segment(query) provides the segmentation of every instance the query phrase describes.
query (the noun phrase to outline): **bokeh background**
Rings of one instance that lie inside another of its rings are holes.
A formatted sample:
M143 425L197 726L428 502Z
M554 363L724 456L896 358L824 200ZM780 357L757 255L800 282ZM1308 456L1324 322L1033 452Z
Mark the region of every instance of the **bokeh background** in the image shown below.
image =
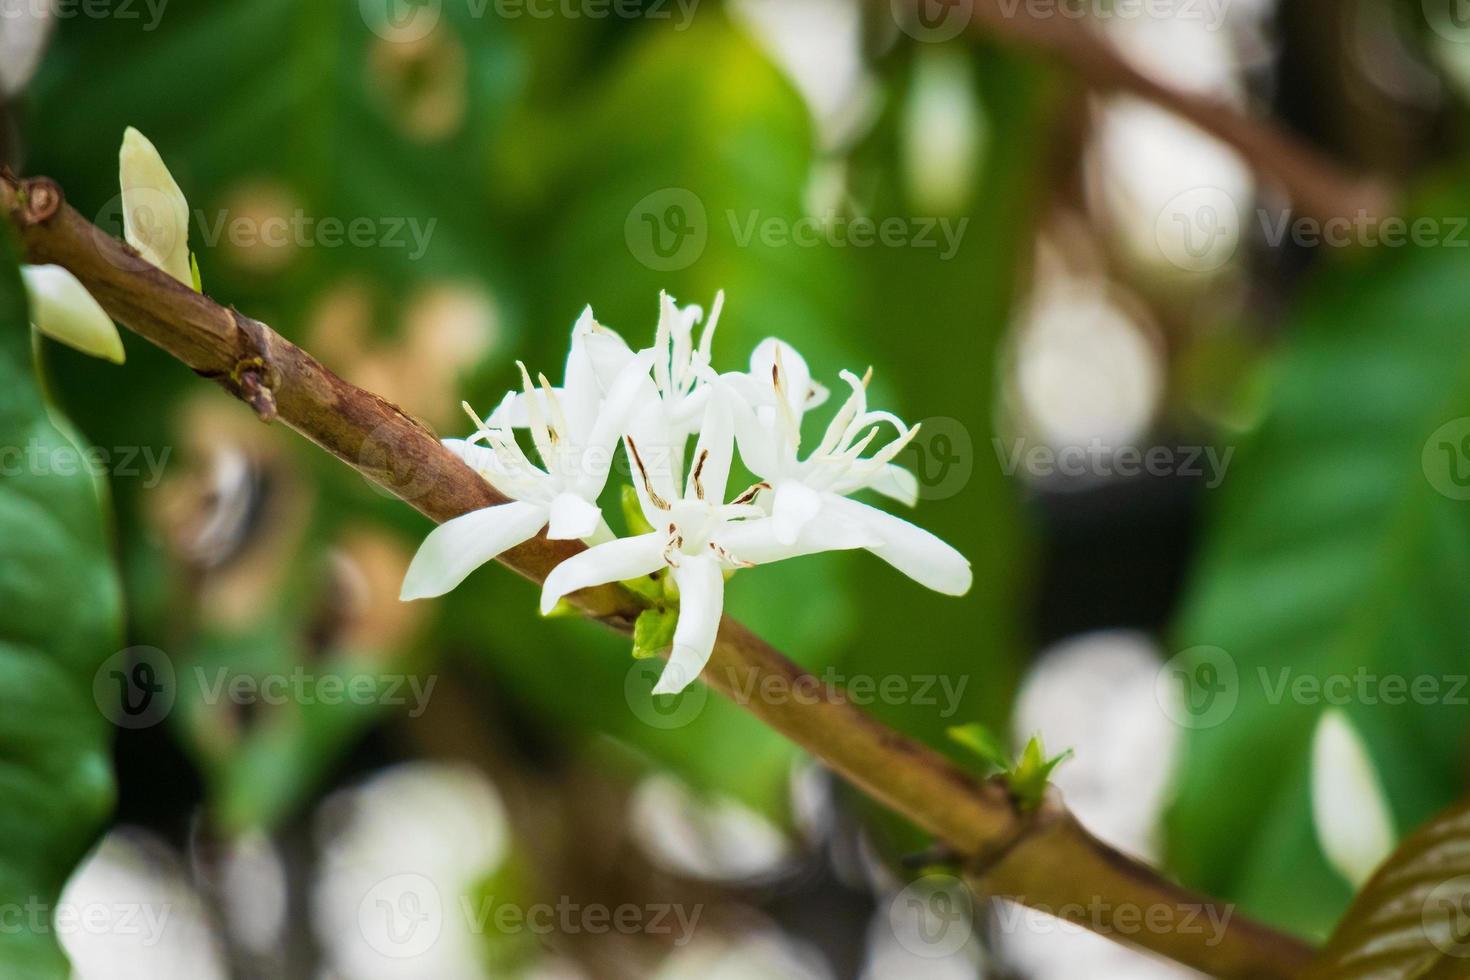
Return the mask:
M1469 620L1470 233L1465 226L1465 98L1470 95L1470 21L1452 0L1183 0L1150 4L1001 3L1016 18L1081 25L1153 78L1283 126L1340 166L1403 189L1390 217L1431 221L1421 241L1386 245L1371 221L1331 243L1313 242L1307 216L1227 146L1136 97L1097 91L1061 60L889 4L839 0L530 1L258 0L80 4L0 1L3 159L18 172L54 176L81 212L120 233L116 147L129 124L153 139L196 211L190 233L207 293L258 318L447 436L465 434L461 398L486 409L516 382L516 358L555 377L582 306L638 344L652 338L659 290L700 305L727 291L714 358L731 370L770 334L803 350L821 380L874 366L873 400L925 428L901 460L921 477L917 520L973 559L976 586L963 600L932 595L865 554L831 555L736 576L730 610L812 672L893 687L869 700L880 719L972 765L945 729L973 722L1077 752L1057 780L1083 821L1105 838L1289 931L1324 936L1352 895L1312 830L1309 738L1327 706L1346 710L1371 750L1399 831L1411 829L1466 788L1465 708L1447 693L1422 704L1278 694L1280 676L1463 676ZM146 724L115 726L117 804L110 830L67 886L71 902L134 900L173 911L157 942L113 934L63 936L80 977L418 977L1165 978L1191 975L1038 917L982 906L951 920L929 894L904 891L928 842L732 705L697 688L672 706L649 699L655 673L620 638L573 619L541 619L528 583L489 567L442 601L403 606L396 590L428 522L279 426L271 427L132 336L124 369L48 348L54 395L89 441L114 452L110 478L129 648L173 668L177 697ZM209 697L197 678L360 676L382 694L347 705ZM465 913L559 905L642 909L637 929L532 928ZM419 912L425 881L442 904L423 950L375 911Z

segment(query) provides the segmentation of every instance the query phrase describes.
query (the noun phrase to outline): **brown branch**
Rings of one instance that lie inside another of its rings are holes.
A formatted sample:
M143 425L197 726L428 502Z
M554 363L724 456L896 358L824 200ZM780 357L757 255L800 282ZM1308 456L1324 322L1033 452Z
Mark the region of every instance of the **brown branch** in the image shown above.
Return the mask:
M1048 7L1049 16L1040 15L1036 5L1020 0L906 0L919 10L935 14L942 5L969 6L971 32L1049 55L1071 69L1095 90L1128 94L1150 101L1186 120L1233 148L1253 171L1266 182L1278 185L1303 212L1320 219L1388 214L1397 196L1397 190L1382 179L1349 173L1337 163L1269 120L1251 118L1226 101L1176 89L1139 70L1082 19L1058 15L1054 7Z
M1184 927L1136 933L1128 925L1150 909L1212 909L1218 906L1173 886L1143 865L1119 854L1090 836L1054 801L1037 814L1020 814L999 781L978 781L936 752L874 721L847 700L842 692L808 674L735 620L726 617L704 679L863 790L946 843L966 864L987 895L1006 897L1075 918L1071 908L1095 909L1082 924L1223 978L1279 980L1294 976L1311 956L1307 945L1235 916L1214 944ZM374 394L352 386L273 330L178 283L66 206L55 183L43 178L24 181L0 178L0 206L19 230L27 259L69 268L116 320L247 403L265 420L275 417L438 522L504 501L488 484L439 443L427 428ZM635 595L616 585L585 590L571 599L586 616L627 633L643 607ZM537 538L500 556L503 563L536 582L582 545ZM776 690L781 697L746 696Z

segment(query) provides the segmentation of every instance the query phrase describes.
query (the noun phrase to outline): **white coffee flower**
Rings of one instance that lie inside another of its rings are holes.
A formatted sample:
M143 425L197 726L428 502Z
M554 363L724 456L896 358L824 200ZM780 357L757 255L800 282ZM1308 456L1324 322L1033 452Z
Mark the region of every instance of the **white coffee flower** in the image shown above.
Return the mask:
M614 449L649 371L649 357L641 354L629 361L604 397L594 373L585 369L587 334L575 336L563 388L553 389L543 375L537 390L522 364L523 393L507 396L491 419L508 419L523 410L542 468L532 463L517 443L508 423L498 428L479 422L480 431L468 441L444 440L446 445L512 502L475 511L441 524L426 538L412 562L401 590L403 600L435 597L451 591L475 569L545 529L550 539L610 539L597 502L609 475Z
M558 564L544 584L540 608L547 613L566 595L589 586L633 579L668 568L679 591L679 614L669 664L654 689L654 694L678 693L697 677L711 656L723 610L725 572L823 551L862 547L874 543L853 526L841 521L813 520L793 542L779 541L774 523L753 501L761 486L752 487L727 504L723 502L733 458L732 412L724 388L711 387L701 432L683 495L677 494L667 471L648 468L634 436L627 437L626 447L635 469L635 484L643 514L655 531L597 545Z
M969 590L973 575L968 561L953 548L925 530L874 507L846 498L859 490L870 489L912 505L917 501L917 482L912 474L891 462L919 431L891 413L867 410L866 381L844 370L841 375L852 391L829 424L818 446L804 459L799 456L802 417L817 396L805 363L793 349L778 341L766 341L758 350L749 375L726 378L738 390L746 393L736 408L736 426L742 460L771 487L770 507L780 541L794 542L808 522L821 516L853 523L877 543L867 549L926 587L956 596ZM868 457L862 454L875 442L883 424L892 425L898 436Z
M867 409L865 380L843 373L852 393L837 412L821 442L804 460L799 454L801 419L828 397L796 350L774 338L756 347L747 372L718 376L711 366L711 344L724 301L720 293L696 345L694 331L705 318L698 306L681 307L662 293L654 346L638 353L585 310L575 326L563 386L555 389L543 376L538 388L522 366L523 391L509 393L470 440L445 443L511 501L451 520L428 535L402 586L405 600L447 593L478 566L545 529L549 538L579 538L592 546L557 565L544 584L540 608L549 614L564 597L581 589L666 573L678 590L677 620L657 594L649 613L672 624L672 655L654 693L678 693L699 675L712 655L723 612L726 577L736 570L824 551L867 549L927 587L956 596L968 590L972 578L968 561L932 533L846 496L868 488L911 504L917 500L917 481L892 461L917 431L890 413ZM624 444L643 521L653 530L618 540L607 526L597 505L618 439ZM761 481L725 502L738 436L743 461ZM534 466L516 441L515 429L527 429L542 463ZM884 424L893 425L898 437L866 457ZM685 447L695 433L698 437L686 476Z

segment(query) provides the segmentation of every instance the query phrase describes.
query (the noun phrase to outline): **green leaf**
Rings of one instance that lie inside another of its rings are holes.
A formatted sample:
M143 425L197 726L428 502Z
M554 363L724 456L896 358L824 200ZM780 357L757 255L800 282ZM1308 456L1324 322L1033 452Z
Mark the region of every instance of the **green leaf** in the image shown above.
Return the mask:
M1337 927L1325 949L1301 980L1364 980L1465 977L1470 970L1470 858L1470 802L1461 802L1440 814L1405 840L1368 882Z
M1009 751L1002 740L990 729L980 723L972 723L948 728L948 736L955 742L970 750L996 770L1006 770L1012 765Z
M1246 910L1302 932L1325 932L1350 897L1313 841L1308 793L1311 730L1323 706L1341 701L1378 761L1399 826L1415 826L1443 805L1463 777L1465 719L1449 685L1464 673L1463 638L1470 630L1470 523L1456 479L1466 460L1441 456L1441 446L1464 450L1455 432L1470 425L1470 283L1457 249L1386 252L1326 272L1300 302L1273 377L1266 419L1236 455L1177 631L1181 652L1170 673L1187 679L1193 712L1176 716L1189 731L1179 799L1170 819L1173 861L1189 883L1240 902ZM1437 685L1438 697L1395 695L1383 680Z
M678 618L678 609L647 609L640 614L636 622L633 637L633 656L638 659L646 659L656 657L671 645Z
M1073 750L1069 749L1054 757L1047 758L1040 736L1033 736L1027 743L1020 758L1007 776L1008 787L1023 810L1035 809L1042 801L1052 772L1062 763L1072 756Z
M105 659L120 647L120 591L110 552L103 488L81 467L83 445L51 415L32 371L31 330L9 234L0 233L0 448L7 462L0 476L0 908L55 907L62 886L95 837L113 804L109 725L93 696L94 677ZM64 980L70 973L51 930L5 930L0 936L0 975L17 980Z

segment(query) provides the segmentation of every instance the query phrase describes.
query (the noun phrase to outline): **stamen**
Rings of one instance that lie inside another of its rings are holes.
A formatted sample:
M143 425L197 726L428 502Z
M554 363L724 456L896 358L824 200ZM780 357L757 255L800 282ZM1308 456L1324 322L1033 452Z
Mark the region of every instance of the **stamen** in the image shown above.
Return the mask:
M677 532L677 526L671 523L668 527L667 534L667 541L664 549L663 556L665 563L674 569L680 567L680 563L675 557L683 545L683 536Z
M753 568L757 565L753 562L738 559L727 550L715 542L710 540L709 545L710 549L716 553L716 555L728 563L738 568Z
M652 487L650 477L632 437L628 436L624 440L638 470L648 498L655 508L666 511L671 510L670 506Z
M560 441L559 432L564 431L569 432L569 427L562 407L549 381L544 374L540 373L538 378L553 417L553 424L548 426L548 434L552 442L556 443Z
M692 475L692 479L696 494L697 499L701 500L705 500L705 492L702 485L701 479L702 471L709 457L709 449L704 449L700 454L695 465Z
M732 501L731 505L742 505L751 503L763 491L767 491L771 489L771 485L767 482L761 481L748 488L744 491Z

